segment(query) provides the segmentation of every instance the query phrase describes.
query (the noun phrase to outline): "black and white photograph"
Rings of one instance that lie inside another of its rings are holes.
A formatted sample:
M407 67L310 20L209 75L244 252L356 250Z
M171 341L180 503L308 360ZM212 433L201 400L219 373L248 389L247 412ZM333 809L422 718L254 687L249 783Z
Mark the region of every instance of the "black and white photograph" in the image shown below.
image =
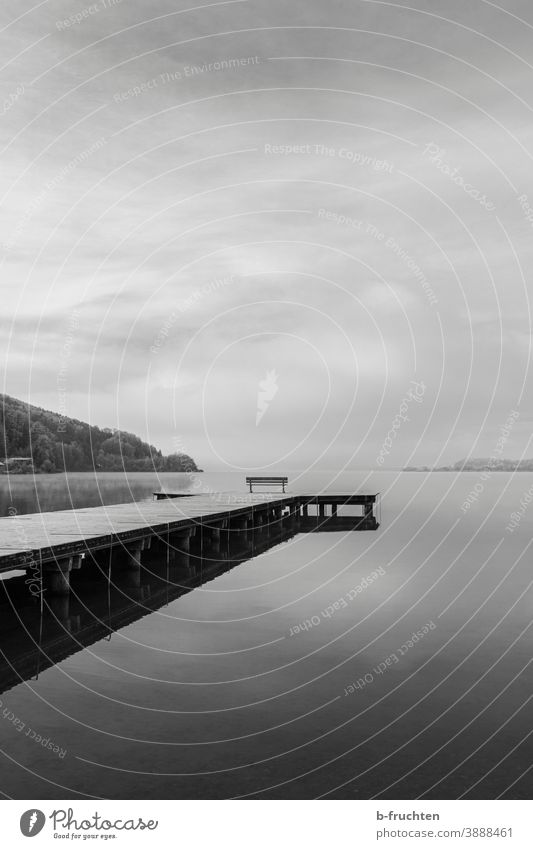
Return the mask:
M178 839L260 849L297 840L309 849L344 839L357 845L531 846L526 811L533 792L533 404L532 345L533 253L533 4L525 0L26 0L0 0L1 381L0 388L0 777L7 845L57 845L57 840L122 840L122 845L175 845Z

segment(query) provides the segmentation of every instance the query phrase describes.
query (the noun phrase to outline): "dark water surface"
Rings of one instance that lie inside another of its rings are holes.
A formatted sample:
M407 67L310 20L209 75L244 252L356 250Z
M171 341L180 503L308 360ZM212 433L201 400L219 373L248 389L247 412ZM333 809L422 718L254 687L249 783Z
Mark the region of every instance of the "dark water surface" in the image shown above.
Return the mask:
M363 473L290 477L295 492L382 492L382 524L377 532L298 533L296 527L236 536L227 552L194 549L189 562L167 563L165 546L156 544L148 554L138 584L124 573L83 569L74 575L71 599L43 606L26 595L21 579L12 580L1 611L0 642L4 657L0 677L1 784L4 793L15 798L225 798L229 797L276 798L417 798L528 798L531 794L531 708L533 509L525 511L513 533L505 530L533 476L493 474L466 513L460 507L480 478L475 474ZM40 477L37 493L32 479L2 480L2 512L54 509L143 498L162 486L186 488L242 489L242 476L204 475L195 477L130 475L68 476Z

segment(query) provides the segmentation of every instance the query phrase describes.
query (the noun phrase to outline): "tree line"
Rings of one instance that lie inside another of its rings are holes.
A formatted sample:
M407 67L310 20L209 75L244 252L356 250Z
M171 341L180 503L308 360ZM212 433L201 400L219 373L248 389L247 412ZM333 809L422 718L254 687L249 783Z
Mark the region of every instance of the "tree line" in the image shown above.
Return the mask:
M183 452L164 456L160 450L142 440L136 435L125 431L107 428L101 428L28 404L9 396L0 394L0 458L11 473L32 472L51 473L65 471L93 471L194 472L199 470L191 457ZM6 459L16 457L31 457L33 466L24 462L11 462L6 465Z

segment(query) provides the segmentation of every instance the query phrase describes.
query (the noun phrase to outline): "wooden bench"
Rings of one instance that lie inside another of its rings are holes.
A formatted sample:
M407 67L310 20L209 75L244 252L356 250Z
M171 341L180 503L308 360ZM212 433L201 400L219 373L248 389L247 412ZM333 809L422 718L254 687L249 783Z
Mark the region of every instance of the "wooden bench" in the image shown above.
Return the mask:
M284 494L285 492L285 487L288 483L288 477L246 477L246 484L249 485L250 494L253 491L252 486L281 486Z

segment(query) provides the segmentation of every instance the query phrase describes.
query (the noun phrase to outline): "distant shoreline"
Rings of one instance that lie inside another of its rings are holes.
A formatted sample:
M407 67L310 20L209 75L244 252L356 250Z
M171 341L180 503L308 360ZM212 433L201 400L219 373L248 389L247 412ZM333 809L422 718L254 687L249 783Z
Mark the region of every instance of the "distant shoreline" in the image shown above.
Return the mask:
M419 467L409 466L404 468L400 471L409 472L451 472L455 473L466 472L533 472L533 460L527 460L519 461L498 461L497 463L486 461L466 461L461 463L457 463L452 466L432 467L423 466Z
M82 474L141 474L145 475L178 474L193 474L204 473L204 469L196 469L193 471L177 470L179 471L160 470L154 469L150 470L120 469L92 469L82 470L61 470L52 472L48 472L40 470L22 471L8 471L0 470L0 475L7 477L25 477L42 476L47 477Z

